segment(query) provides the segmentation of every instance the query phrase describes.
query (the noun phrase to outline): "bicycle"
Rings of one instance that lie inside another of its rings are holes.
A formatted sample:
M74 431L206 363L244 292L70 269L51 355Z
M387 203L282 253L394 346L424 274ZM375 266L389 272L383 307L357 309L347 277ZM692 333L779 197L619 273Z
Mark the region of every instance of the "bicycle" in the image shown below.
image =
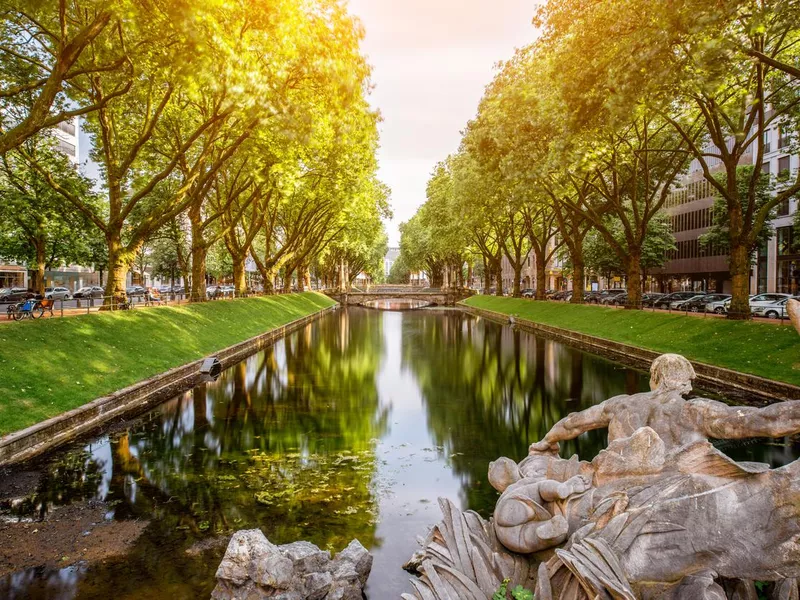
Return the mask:
M16 322L27 318L34 319L42 317L45 311L45 307L42 305L42 301L33 299L30 299L21 304L10 305L7 310L9 314Z

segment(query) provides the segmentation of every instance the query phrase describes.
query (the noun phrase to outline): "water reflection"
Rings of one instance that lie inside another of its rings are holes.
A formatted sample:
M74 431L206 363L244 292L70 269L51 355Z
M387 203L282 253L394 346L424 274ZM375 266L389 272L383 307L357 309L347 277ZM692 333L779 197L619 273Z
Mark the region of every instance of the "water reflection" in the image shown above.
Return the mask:
M54 456L43 465L44 476L37 493L14 507L0 505L0 513L39 519L58 506L93 499L108 501L110 519L141 519L151 523L126 557L63 569L28 569L0 578L0 597L51 598L206 598L214 586L213 575L224 548L224 536L238 529L259 527L277 544L304 538L336 551L357 536L376 557L367 595L373 599L399 596L408 577L399 567L416 547L415 538L438 519L437 496L447 496L487 516L498 496L486 481L487 462L503 455L517 459L562 416L618 394L646 390L646 377L597 357L456 311L382 312L353 308L328 315L270 348L225 371L217 382L205 384L164 404L123 430ZM727 450L781 465L799 454L794 446L741 443ZM605 443L605 431L595 431L566 444L561 454L591 458Z
M421 300L408 299L402 298L396 298L392 299L383 299L363 302L363 306L374 309L395 311L412 310L418 309L430 306L429 302Z

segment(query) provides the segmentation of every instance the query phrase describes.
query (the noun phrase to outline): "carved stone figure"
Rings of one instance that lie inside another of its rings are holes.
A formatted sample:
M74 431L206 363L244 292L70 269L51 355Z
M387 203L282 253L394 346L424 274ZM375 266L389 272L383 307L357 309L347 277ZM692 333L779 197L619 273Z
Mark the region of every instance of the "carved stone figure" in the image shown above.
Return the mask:
M787 311L789 315L790 319L796 330L800 333L800 301L793 299L789 299L787 302Z
M423 545L422 577L414 583L417 599L474 598L484 600L507 578L515 585L535 582L537 600L649 599L678 600L756 599L753 581L775 581L773 598L798 598L796 578L800 576L800 461L775 470L758 463L737 463L714 448L707 438L781 437L800 431L800 401L782 402L763 408L733 407L706 398L685 400L695 374L690 362L679 355L663 355L651 367L651 392L616 397L560 420L540 442L532 444L529 456L518 465L504 457L489 465L489 480L501 494L491 522L442 502L445 521L436 527ZM558 443L598 428L608 428L609 446L590 462L558 458Z

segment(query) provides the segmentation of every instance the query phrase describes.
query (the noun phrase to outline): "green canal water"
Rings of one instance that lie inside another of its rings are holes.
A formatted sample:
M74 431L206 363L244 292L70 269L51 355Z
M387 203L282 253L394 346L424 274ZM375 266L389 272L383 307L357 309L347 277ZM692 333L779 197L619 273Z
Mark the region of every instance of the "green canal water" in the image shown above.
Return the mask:
M223 373L219 380L178 396L114 433L68 448L42 461L43 477L36 492L23 502L0 507L2 519L37 519L68 504L99 500L108 503L107 519L149 522L126 555L90 564L79 563L59 568L33 568L0 577L0 598L139 598L176 600L208 597L214 585L214 574L225 547L224 538L239 529L260 527L271 541L279 544L304 539L335 552L357 537L376 557L366 595L372 600L396 598L409 587L401 566L418 547L416 539L440 518L436 498L443 496L488 517L498 496L486 480L487 464L501 455L521 460L531 442L538 440L559 418L613 396L647 389L647 376L591 354L453 310L386 311L352 308L331 313ZM800 454L793 444L755 441L720 447L735 458L785 464ZM598 430L562 446L562 455L591 459L605 445L605 433Z

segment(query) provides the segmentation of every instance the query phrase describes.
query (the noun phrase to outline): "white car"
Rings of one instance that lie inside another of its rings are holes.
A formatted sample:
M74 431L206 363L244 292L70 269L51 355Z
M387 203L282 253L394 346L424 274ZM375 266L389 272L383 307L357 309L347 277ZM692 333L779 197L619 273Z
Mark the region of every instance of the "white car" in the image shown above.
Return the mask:
M770 319L787 318L788 316L786 309L788 298L769 304L758 306L752 308L752 313L754 316L770 318Z
M755 309L761 307L769 306L786 299L791 298L791 294L775 293L761 293L763 294L751 295L749 301L751 312L756 315ZM726 311L730 311L730 300L725 301L725 307Z
M45 298L48 299L65 300L69 300L71 296L69 289L64 287L49 287L45 289Z

